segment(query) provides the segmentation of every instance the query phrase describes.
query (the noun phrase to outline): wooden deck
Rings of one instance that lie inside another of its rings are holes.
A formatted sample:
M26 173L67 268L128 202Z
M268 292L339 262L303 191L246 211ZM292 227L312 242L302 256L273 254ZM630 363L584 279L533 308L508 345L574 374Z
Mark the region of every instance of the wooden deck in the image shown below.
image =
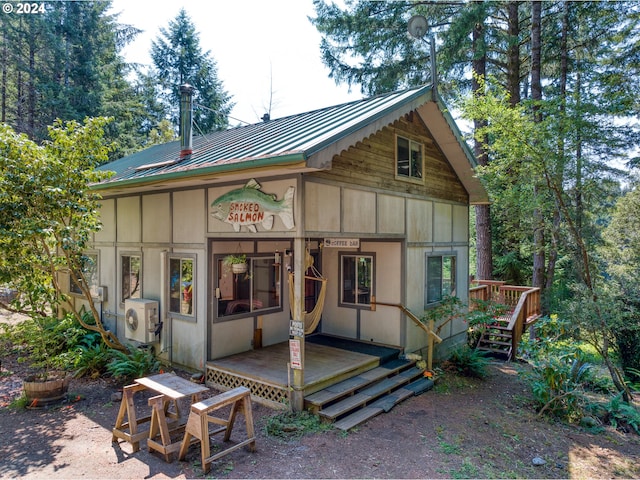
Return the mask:
M250 389L254 400L272 407L285 407L288 401L289 372L287 370L287 365L290 359L288 342L281 343L207 362L206 382L209 386L223 390L244 386ZM304 396L309 395L341 381L377 367L380 363L380 358L376 356L309 342L305 342L304 382Z

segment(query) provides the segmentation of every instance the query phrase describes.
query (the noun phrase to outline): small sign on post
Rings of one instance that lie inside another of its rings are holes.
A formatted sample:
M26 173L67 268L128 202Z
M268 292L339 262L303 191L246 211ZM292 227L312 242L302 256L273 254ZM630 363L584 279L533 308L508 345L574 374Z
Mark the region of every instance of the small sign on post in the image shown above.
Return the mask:
M294 339L289 339L290 349L290 364L292 369L302 369L301 353L300 344L300 340Z
M291 320L290 323L290 330L289 335L295 337L303 337L304 335L304 323L299 321Z

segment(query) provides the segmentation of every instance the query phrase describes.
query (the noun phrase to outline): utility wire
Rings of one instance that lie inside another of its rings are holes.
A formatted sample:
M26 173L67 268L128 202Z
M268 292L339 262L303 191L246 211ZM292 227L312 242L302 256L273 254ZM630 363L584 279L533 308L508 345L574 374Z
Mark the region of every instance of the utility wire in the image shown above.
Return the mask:
M223 114L223 112L218 111L220 110L215 110L208 107L200 104L194 103L194 106L219 114ZM247 125L249 125L252 123L246 121L235 118L229 115L225 115L229 118L235 121L243 123Z

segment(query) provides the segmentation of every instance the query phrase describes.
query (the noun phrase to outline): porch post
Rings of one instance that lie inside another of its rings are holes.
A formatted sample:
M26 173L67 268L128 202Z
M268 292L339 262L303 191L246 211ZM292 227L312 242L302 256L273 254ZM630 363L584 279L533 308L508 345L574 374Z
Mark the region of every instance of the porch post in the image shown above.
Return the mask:
M291 363L293 370L293 380L291 396L291 407L294 412L302 412L304 409L304 374L305 352L304 323L304 284L305 240L301 237L296 237L294 241L294 299L290 299L293 305L293 318L294 326L302 324L302 328L292 328L290 338L299 344L299 364L294 366L293 358Z

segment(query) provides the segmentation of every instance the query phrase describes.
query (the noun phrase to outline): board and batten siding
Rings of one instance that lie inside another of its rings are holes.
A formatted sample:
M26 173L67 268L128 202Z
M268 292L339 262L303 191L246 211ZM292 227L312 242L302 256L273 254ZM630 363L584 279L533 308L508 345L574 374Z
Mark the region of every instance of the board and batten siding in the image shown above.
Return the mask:
M140 255L142 259L142 297L160 301L167 281L162 274L165 255L184 255L195 260L197 290L195 300L195 315L190 318L167 318L166 305L161 305L160 313L165 325L162 334L171 336L156 346L159 356L176 364L192 368L202 368L206 360L205 311L207 263L205 235L206 193L203 188L170 192L140 194L102 199L100 213L103 229L95 233L92 251L99 254L99 284L108 287L108 295L102 306L103 320L107 328L117 333L120 340L127 342L125 334L124 304L121 300L121 255ZM80 299L76 298L74 303L79 304Z
M307 235L320 237L333 234L360 237L362 252L377 252L377 272L375 289L378 300L391 303L402 303L419 316L424 312L425 264L427 255L440 253L457 255L458 296L466 302L468 285L469 195L419 117L409 114L334 157L330 169L305 176L305 228ZM323 330L329 333L383 343L403 345L407 350L425 353L426 335L410 321L401 322L399 312L390 307L379 307L373 312L338 307L337 288L329 288L323 319ZM396 178L396 134L420 142L424 145L423 183ZM337 251L324 249L323 258L324 273L331 278L339 278ZM462 322L452 322L442 332L448 343L455 343L464 336L465 326ZM404 267L391 275L390 266L404 263ZM383 239L404 241L405 249L399 248L400 243L386 243ZM403 277L402 288L397 280L398 275ZM378 239L369 244L365 239Z

